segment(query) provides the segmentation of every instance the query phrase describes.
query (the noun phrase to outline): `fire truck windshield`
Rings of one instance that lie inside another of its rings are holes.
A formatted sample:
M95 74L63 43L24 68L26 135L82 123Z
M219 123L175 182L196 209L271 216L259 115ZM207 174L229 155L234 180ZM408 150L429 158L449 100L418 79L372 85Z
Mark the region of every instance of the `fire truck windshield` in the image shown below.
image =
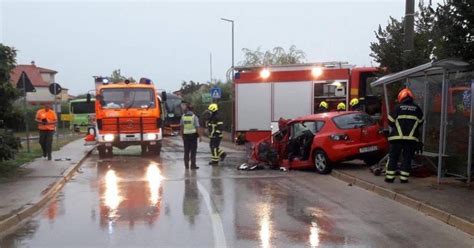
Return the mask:
M155 97L153 89L146 89L114 88L112 89L106 89L102 90L102 108L108 109L129 108L150 108L155 106Z

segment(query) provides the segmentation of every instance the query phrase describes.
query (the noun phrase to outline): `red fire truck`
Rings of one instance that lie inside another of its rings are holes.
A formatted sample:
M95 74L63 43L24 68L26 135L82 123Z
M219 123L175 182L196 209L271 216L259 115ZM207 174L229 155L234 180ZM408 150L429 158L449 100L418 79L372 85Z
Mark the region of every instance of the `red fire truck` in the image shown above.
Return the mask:
M382 92L376 92L370 87L370 83L376 79L379 69L374 67L356 67L345 62L325 62L319 63L288 65L275 65L266 67L258 66L235 67L235 93L234 116L235 137L237 142L255 142L267 137L279 127L277 123L280 118L288 119L316 113L321 101L327 101L331 110L335 110L338 103L343 102L348 106L351 99L356 98L360 99L366 112L375 117L381 119L385 111L381 98Z

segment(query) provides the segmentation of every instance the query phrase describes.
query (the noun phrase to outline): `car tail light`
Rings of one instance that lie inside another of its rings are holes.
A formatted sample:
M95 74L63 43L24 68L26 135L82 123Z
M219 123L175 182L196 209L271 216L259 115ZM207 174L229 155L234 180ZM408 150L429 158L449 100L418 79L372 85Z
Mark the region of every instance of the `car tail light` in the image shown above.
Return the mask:
M332 134L331 136L330 134L330 139L334 141L345 141L349 140L349 136L345 134Z

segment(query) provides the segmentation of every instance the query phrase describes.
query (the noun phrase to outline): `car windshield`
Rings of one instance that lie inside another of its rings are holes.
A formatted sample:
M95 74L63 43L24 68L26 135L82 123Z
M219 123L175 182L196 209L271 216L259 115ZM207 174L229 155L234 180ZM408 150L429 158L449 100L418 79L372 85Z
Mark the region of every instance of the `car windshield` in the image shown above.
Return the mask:
M372 118L368 115L364 113L350 113L352 114L347 114L335 117L333 119L334 122L339 129L351 129L358 128L366 126L374 125L375 123Z
M95 113L95 102L93 101L87 102L83 101L85 102L71 102L71 113L74 114L86 114Z
M155 95L153 89L124 89L118 88L116 89L104 89L102 92L103 101L102 102L102 107L107 109L130 108L149 108L155 106Z

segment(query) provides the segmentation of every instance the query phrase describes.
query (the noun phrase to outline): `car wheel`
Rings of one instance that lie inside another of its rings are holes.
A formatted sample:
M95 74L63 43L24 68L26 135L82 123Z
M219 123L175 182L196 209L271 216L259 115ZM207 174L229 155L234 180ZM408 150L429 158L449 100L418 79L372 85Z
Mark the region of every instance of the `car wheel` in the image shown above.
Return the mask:
M332 166L325 152L321 150L316 150L314 156L314 164L317 172L321 174L329 174L332 170Z

